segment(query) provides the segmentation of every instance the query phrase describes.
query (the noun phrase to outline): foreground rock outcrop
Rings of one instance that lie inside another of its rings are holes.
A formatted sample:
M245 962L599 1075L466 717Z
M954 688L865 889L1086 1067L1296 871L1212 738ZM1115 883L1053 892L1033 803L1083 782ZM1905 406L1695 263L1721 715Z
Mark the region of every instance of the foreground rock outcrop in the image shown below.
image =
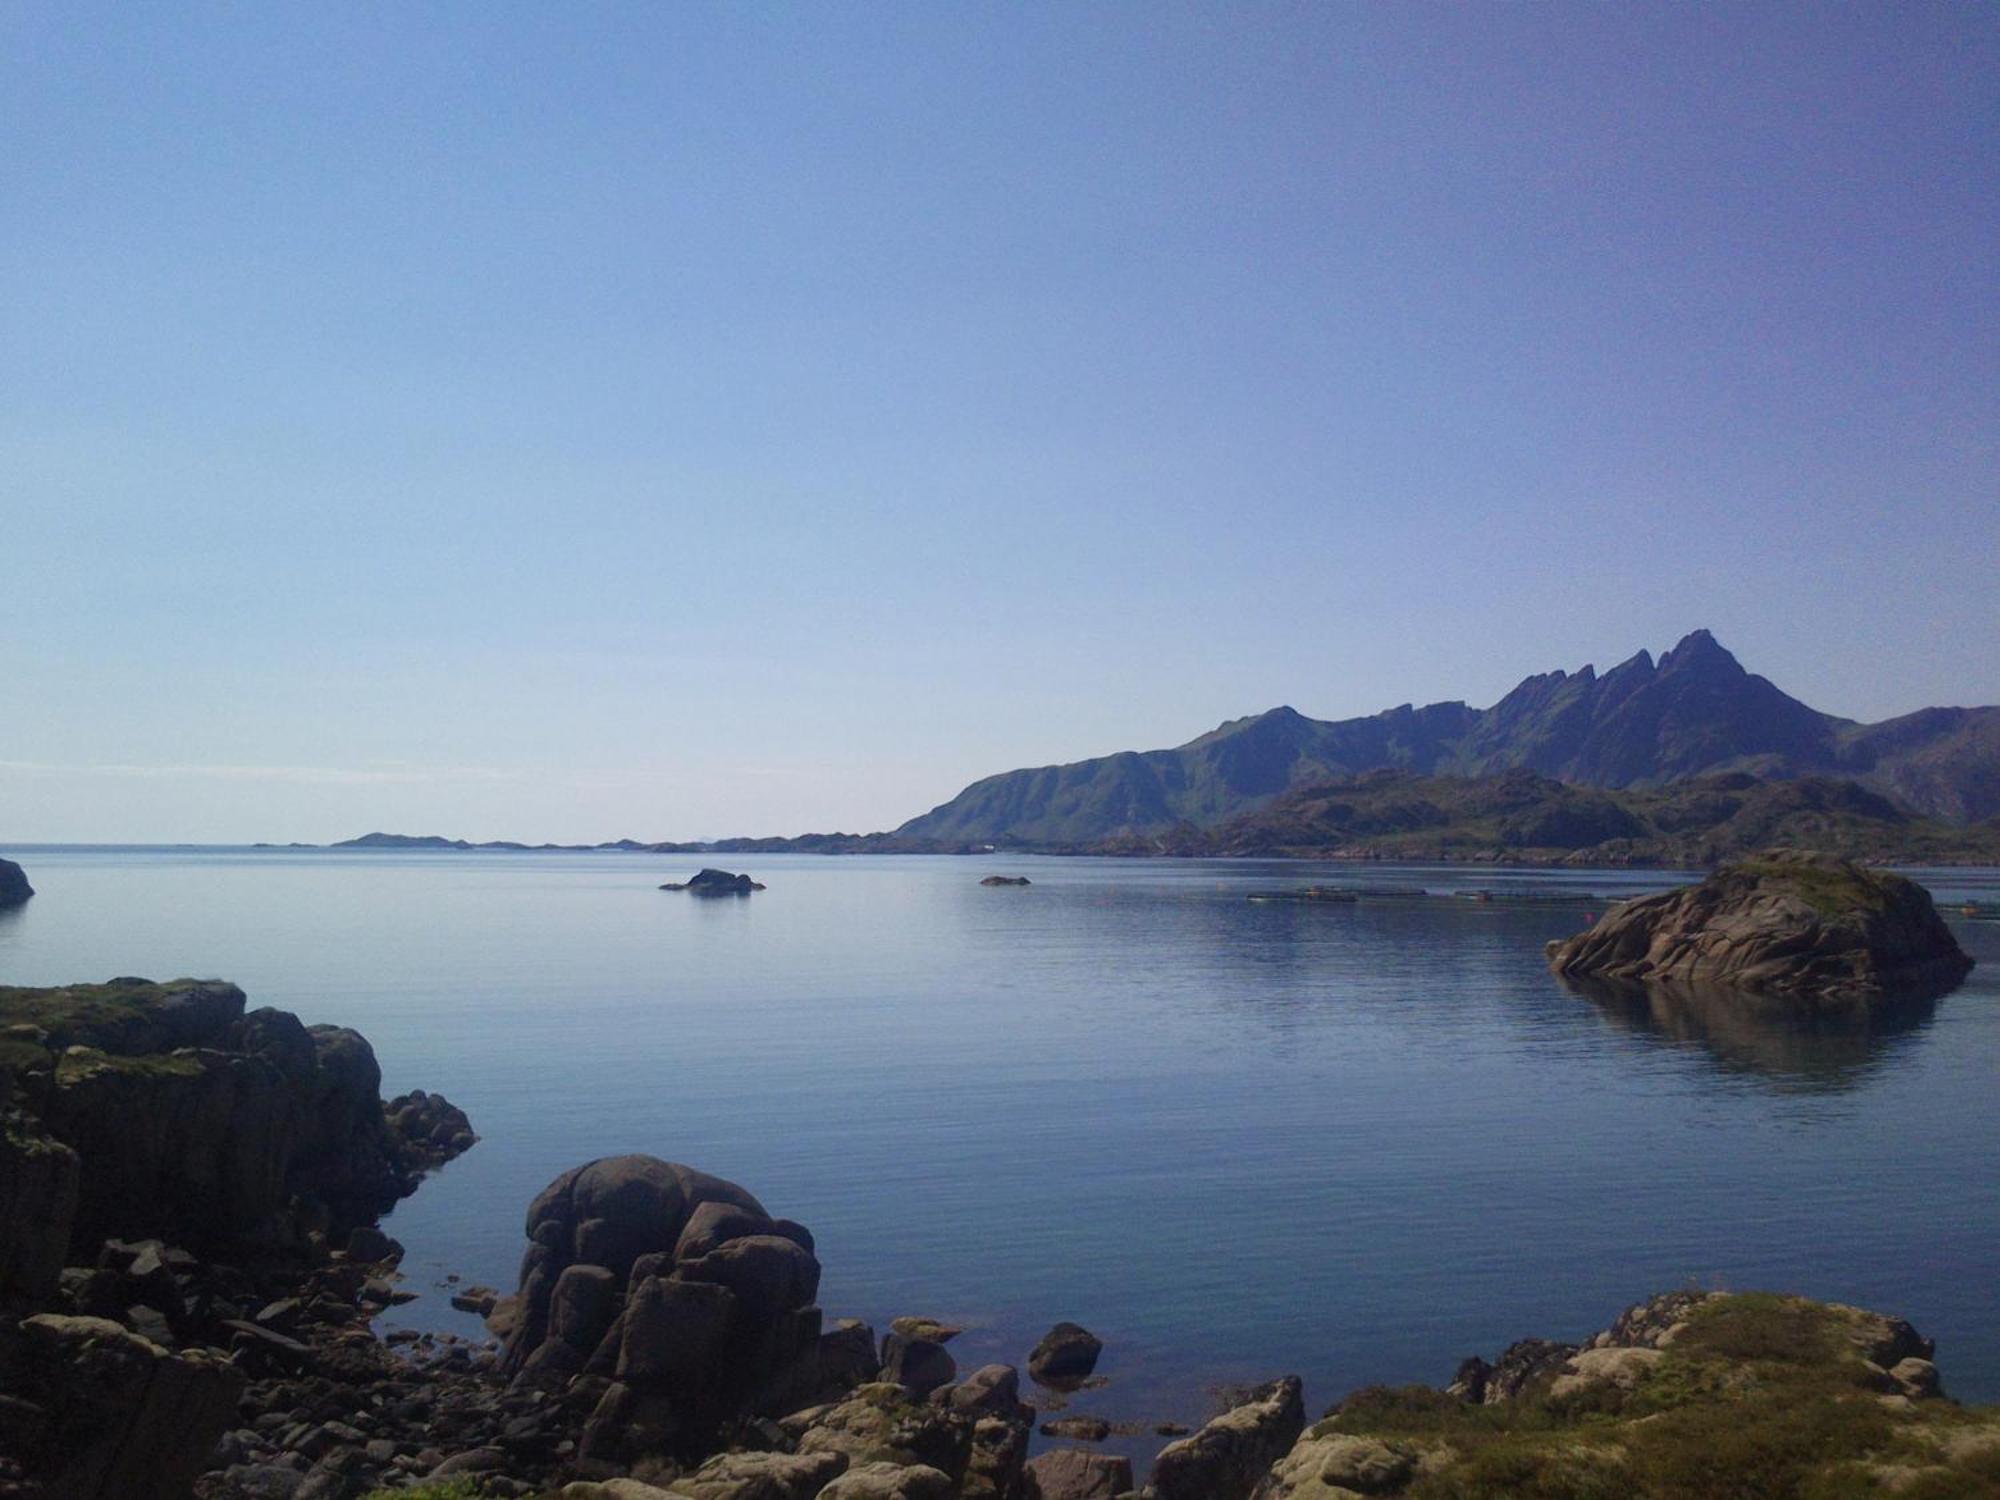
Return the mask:
M1835 857L1779 849L1754 860L1726 866L1695 886L1627 902L1609 911L1583 934L1549 944L1548 961L1557 974L1574 980L1724 986L1825 1007L1937 995L1959 983L1972 966L1921 885Z
M1161 1448L1140 1491L1129 1457L1076 1447L1027 1456L1034 1417L1014 1367L995 1363L961 1376L940 1340L955 1330L927 1319L900 1319L882 1346L856 1321L823 1326L812 1236L733 1183L650 1156L596 1160L561 1175L531 1205L520 1291L491 1309L505 1348L409 1334L378 1338L369 1318L395 1297L392 1240L360 1225L344 1249L280 1264L223 1266L158 1241L105 1241L91 1262L61 1269L58 1305L0 1330L0 1496L8 1500L178 1500L196 1467L199 1500L361 1500L378 1488L465 1479L499 1500L1284 1500L1353 1500L1353 1496L1704 1499L1718 1495L1986 1495L2000 1469L2000 1413L1964 1410L1945 1398L1930 1342L1898 1318L1795 1297L1677 1292L1640 1304L1582 1343L1524 1338L1493 1359L1467 1359L1450 1388L1364 1388L1307 1428L1300 1382L1289 1376L1240 1394L1204 1427ZM1097 1342L1075 1325L1059 1325L1048 1345L1083 1351Z
M0 858L0 910L21 905L34 895L34 891L20 865Z
M408 1107L392 1122L380 1095L380 1068L366 1039L344 1026L304 1026L294 1014L269 1008L247 1010L243 991L220 981L117 979L104 984L44 989L0 988L0 1180L13 1183L37 1213L9 1213L0 1231L0 1298L16 1289L32 1296L44 1287L52 1247L92 1247L108 1237L160 1237L202 1253L303 1248L314 1235L335 1245L413 1190L425 1170L472 1143L469 1124L446 1104Z
M246 1009L242 991L223 982L119 980L102 985L0 990L0 1496L8 1500L179 1500L216 1460L273 1459L279 1472L214 1492L338 1500L391 1463L395 1448L367 1456L369 1411L404 1375L368 1326L381 1309L407 1297L391 1280L400 1249L373 1222L432 1167L472 1144L469 1121L438 1094L409 1095L385 1107L375 1055L363 1037L342 1027L306 1027L288 1012ZM302 1392L299 1382L344 1377L348 1394ZM331 1469L309 1489L307 1468L339 1450ZM312 1446L285 1461L287 1433Z

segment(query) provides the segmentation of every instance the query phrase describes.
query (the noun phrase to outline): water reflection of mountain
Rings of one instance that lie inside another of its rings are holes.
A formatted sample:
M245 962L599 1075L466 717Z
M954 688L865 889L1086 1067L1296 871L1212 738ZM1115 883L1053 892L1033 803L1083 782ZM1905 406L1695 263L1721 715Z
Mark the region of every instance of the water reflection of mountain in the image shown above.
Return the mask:
M1895 1053L1907 1047L1933 1021L1940 992L1909 994L1882 1006L1806 1013L1787 1001L1722 987L1679 984L1620 985L1599 980L1563 979L1565 987L1592 1002L1610 1022L1655 1042L1675 1046L1700 1045L1722 1071L1755 1075L1786 1092L1831 1093L1854 1089L1880 1072Z

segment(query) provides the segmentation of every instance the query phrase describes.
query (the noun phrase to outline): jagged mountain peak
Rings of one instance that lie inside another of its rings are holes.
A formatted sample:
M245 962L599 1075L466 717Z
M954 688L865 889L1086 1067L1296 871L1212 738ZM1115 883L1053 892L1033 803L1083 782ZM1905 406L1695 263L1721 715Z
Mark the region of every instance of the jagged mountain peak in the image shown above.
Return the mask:
M1662 674L1674 671L1698 671L1711 674L1748 675L1733 654L1723 647L1708 629L1698 629L1688 634L1660 659L1658 670Z

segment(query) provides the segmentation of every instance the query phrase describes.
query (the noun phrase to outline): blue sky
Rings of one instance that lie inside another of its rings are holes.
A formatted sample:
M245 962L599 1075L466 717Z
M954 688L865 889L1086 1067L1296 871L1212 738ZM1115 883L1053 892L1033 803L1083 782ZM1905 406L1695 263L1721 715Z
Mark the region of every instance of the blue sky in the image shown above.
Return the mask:
M1988 5L582 5L101 7L12 3L0 15L0 838L328 840L372 828L576 840L890 827L989 771L1168 743L1282 701L1327 718L1449 697L1489 703L1530 670L1609 663L1707 625L1750 666L1822 709L1872 719L1939 702L2000 702L2000 277L2000 11Z

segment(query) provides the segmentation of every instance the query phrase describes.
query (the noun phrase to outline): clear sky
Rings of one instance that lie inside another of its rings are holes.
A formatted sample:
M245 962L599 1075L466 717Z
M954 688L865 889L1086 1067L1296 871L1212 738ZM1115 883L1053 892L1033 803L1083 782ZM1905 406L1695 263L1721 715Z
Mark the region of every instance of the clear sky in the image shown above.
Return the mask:
M328 840L375 829L531 839L656 838L889 827L990 771L1170 743L1282 701L1325 718L1444 698L1490 703L1528 671L1609 663L1707 625L1750 666L1819 708L1859 718L2000 698L2000 8L1989 4L576 4L103 6L11 0L0 17L0 840Z

